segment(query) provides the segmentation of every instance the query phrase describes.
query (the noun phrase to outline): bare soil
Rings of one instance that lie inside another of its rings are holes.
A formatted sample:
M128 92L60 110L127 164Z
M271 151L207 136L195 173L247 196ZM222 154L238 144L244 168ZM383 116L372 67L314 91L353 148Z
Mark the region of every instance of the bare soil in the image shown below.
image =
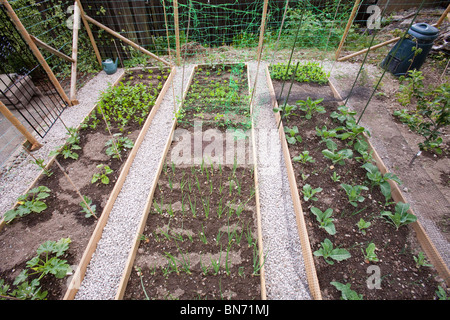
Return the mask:
M2 257L0 267L0 279L4 279L6 283L11 285L11 291L14 287L12 282L26 266L26 262L35 256L37 248L47 240L58 240L62 238L70 238L71 242L67 255L62 257L67 260L69 264L75 266L80 260L89 241L96 224L96 219L92 217L87 218L81 212L80 197L59 168L54 162L49 169L54 173L49 177L42 175L34 186L47 186L51 191L49 197L44 200L48 208L39 214L33 214L17 219L6 225L0 232L0 256ZM56 159L65 170L82 195L88 196L96 207L96 214L99 219L113 188L130 151L126 149L121 153L122 161L106 155L105 143L111 138L102 118L95 128L89 127L80 130L80 144L81 150L76 150L79 158L75 160L58 155ZM58 279L46 275L41 281L42 291L48 291L47 299L52 300L62 299L69 283L70 278ZM156 78L150 79L138 76L149 72L137 70L126 76L123 81L130 81L130 84L142 83L146 85L150 83L155 87L160 83L164 84L165 79L156 79L159 75L164 76L158 71L153 72ZM110 180L109 184L91 183L93 174L98 172L97 164L108 165L114 172L109 176ZM138 137L141 126L134 121L124 128L123 134L134 142ZM113 124L110 128L112 134L120 132Z

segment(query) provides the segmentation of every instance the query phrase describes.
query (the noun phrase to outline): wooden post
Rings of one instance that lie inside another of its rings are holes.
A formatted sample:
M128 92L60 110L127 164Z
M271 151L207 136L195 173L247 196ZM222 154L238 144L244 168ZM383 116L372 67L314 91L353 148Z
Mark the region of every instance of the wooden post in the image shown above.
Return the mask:
M435 26L438 27L441 25L447 15L449 14L450 10L450 5L448 5L446 9L439 19Z
M266 18L267 14L268 0L265 0L264 3L262 18L261 23L260 32L258 49L257 56L257 60L260 61L261 57L263 43L265 27Z
M29 47L33 53L48 75L50 80L62 98L67 104L71 105L71 101L63 89L56 77L39 50L27 31L23 25L13 9L7 0L0 0L0 1L5 7L12 21L20 33L27 43Z
M78 104L78 100L76 98L76 93L77 71L77 66L78 44L78 33L80 26L80 10L76 1L74 4L73 34L72 55L73 63L72 61L71 74L70 97L72 105Z
M31 145L30 151L31 150L36 150L40 148L42 146L36 139L22 124L2 102L0 100L0 112L15 126L28 141Z
M146 54L159 61L169 66L171 66L171 64L163 59L150 52L144 48L138 45L132 41L124 37L118 33L111 29L98 22L92 18L86 15L85 14L85 19L95 25L102 29L103 29L115 37L130 45L134 48L140 51L145 54Z
M35 42L36 45L49 52L71 63L75 61L70 57L61 52L54 48L37 38L31 35L30 34L31 39Z
M99 62L100 67L102 67L102 61L101 56L100 54L94 38L88 22L85 17L85 13L80 0L76 0L77 3L81 14L81 18L85 27L87 33L89 38L92 45L97 58L98 64Z
M339 56L346 38L348 34L350 28L353 23L354 18L357 12L357 10L359 6L360 0L356 0L354 5L345 30L341 40L338 48L335 54L335 58L338 59Z
M176 64L179 66L181 62L181 50L180 43L179 28L179 24L178 5L178 1L176 0L173 1L174 9L174 21L175 27L176 47Z

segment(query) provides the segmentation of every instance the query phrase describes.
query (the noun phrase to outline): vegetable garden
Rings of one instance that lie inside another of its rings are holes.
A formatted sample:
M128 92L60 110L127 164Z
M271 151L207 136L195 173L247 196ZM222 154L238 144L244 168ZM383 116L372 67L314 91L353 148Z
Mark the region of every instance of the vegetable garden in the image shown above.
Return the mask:
M380 66L394 35L409 40L408 29L417 21L440 19L434 25L444 32L450 25L447 18L450 8L435 4L427 11L422 0L406 13L383 3L381 26L369 33L360 24L369 22L364 0L336 2L245 1L240 3L151 1L153 7L129 2L75 1L74 16L79 19L54 42L41 30L26 18L62 10L51 0L44 4L1 0L0 5L10 24L30 49L28 63L37 60L41 74L27 73L27 77L48 83L67 107L38 139L25 124L29 121L17 106L0 105L5 116L26 139L11 165L0 176L4 207L0 217L0 300L391 300L448 300L450 279L448 222L449 180L448 132L450 97L447 54L432 52L420 70L407 70L405 75L395 77ZM49 27L60 28L62 14L49 17ZM111 74L103 60L112 57ZM55 64L47 55L69 64ZM78 32L83 42L78 56Z

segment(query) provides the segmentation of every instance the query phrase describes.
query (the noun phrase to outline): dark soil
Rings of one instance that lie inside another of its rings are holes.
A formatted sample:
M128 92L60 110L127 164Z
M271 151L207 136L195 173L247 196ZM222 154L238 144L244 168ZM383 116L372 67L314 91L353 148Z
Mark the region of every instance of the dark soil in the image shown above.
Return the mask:
M70 183L55 163L49 168L53 174L49 177L42 175L35 186L47 186L51 191L49 197L45 199L48 208L39 214L32 214L15 220L5 226L0 232L0 255L2 259L0 266L0 279L11 285L10 292L14 289L13 281L26 266L26 262L36 255L36 249L47 240L58 240L62 238L70 238L71 242L67 255L62 257L75 267L80 260L95 228L97 220L93 217L86 218L80 205L81 199ZM93 123L91 118L87 123L89 125L79 130L81 150L75 150L80 157L76 160L68 158L64 159L62 155L58 155L57 160L66 171L71 179L82 195L88 196L96 207L96 217L100 217L123 166L131 150L127 149L121 152L122 161L106 155L105 143L111 139L105 123L100 115L96 115L100 120L95 127L88 126ZM60 280L46 275L41 281L42 291L48 291L47 299L55 300L62 299L69 283L68 277ZM154 79L142 78L138 74L149 74L148 71L135 71L126 75L123 81L130 81L131 86L142 82L145 86L151 83L155 87L165 82L164 75L159 70L153 71ZM98 164L108 165L114 172L108 176L110 180L109 184L91 183L92 175L100 170L96 168ZM134 142L138 137L142 124L133 121L123 128L122 133ZM112 134L121 132L113 123L110 127ZM155 78L160 75L164 80Z
M203 140L202 151L204 165L176 165L168 158L159 179L152 206L145 228L125 294L123 299L260 299L261 295L257 248L255 188L252 167L244 164L228 165L216 163L211 164L205 157L205 145ZM242 108L242 95L248 95L246 71L235 66L222 67L198 67L187 95L182 118L177 119L179 128L187 130L191 136L197 128L193 126L194 121L200 121L203 130L216 129L223 133L228 129L245 128L239 125L247 121L248 111ZM232 101L219 94L210 95L206 101L209 91L205 87L218 82L224 84L217 87L238 94L238 99ZM215 121L211 120L216 114L231 115L228 122ZM233 77L239 81L239 86L230 89L230 82ZM170 265L171 257L177 262L178 274L174 264ZM189 270L183 269L183 262L189 261ZM175 141L168 153L170 155L177 145ZM218 271L214 269L214 263L220 264Z
M300 116L294 116L284 121L284 126L292 127L297 126L303 141L289 147L291 159L306 149L316 162L303 164L293 161L293 164L311 244L313 252L319 249L324 239L329 238L335 247L346 248L351 253L351 258L330 265L321 257L314 257L315 263L323 298L337 300L341 298L341 294L330 282L350 283L352 289L368 300L389 300L434 299L439 284L435 279L437 275L433 267L417 267L413 257L421 250L410 226L402 226L398 231L379 213L386 210L394 212L393 205L385 207L385 199L377 187L371 188L364 168L360 168L363 163L354 159L346 160L344 165L334 164L321 153L326 146L316 134L315 127L333 129L341 124L330 118L330 113L337 110L339 104L332 99L325 99L322 105L326 107L327 112L323 114L315 113L310 121L302 117L302 111L298 112ZM332 207L336 234L332 236L320 227L310 209L313 205L323 211ZM355 208L349 202L341 183L369 186L369 191L363 191L364 201ZM314 188L322 187L324 191L317 193L318 201L304 201L301 190L305 184L309 184ZM366 262L363 253L370 241L375 244L378 262ZM378 267L381 284L379 288L370 289L374 273L372 266ZM365 234L361 233L356 224L361 218L372 223ZM321 88L316 87L315 96L323 90L325 98L329 95L329 86ZM293 99L289 103L294 103L305 89L291 92ZM339 139L333 139L338 145L338 150L349 148ZM335 182L330 178L334 171L340 178L340 182ZM280 83L274 82L275 91L280 87ZM304 85L296 84L299 88ZM353 155L358 155L355 150Z

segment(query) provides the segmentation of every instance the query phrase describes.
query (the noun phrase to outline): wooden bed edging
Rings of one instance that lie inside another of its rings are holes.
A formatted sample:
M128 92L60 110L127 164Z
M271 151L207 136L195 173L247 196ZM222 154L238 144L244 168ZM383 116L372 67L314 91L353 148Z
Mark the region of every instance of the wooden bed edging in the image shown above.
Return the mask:
M87 267L101 237L104 228L106 224L113 206L117 197L121 190L133 161L149 127L155 115L158 110L162 100L171 83L176 72L176 68L172 67L171 72L162 89L159 94L157 99L141 130L120 174L105 206L98 222L76 270L65 294L64 300L73 300L83 279L87 269ZM125 72L114 84L117 85L125 74Z
M416 221L410 224L410 225L415 232L418 240L422 248L432 264L436 269L438 273L444 280L449 287L450 285L450 272L448 267L444 261L430 238L421 224L419 220ZM383 175L388 172L388 170L373 145L372 145L368 136L364 133L364 137L369 147L369 151L373 152L372 156L375 161L378 168ZM391 192L393 200L397 203L398 202L409 203L405 199L398 185L394 181L388 180L391 187ZM343 103L343 99L330 79L329 81L329 85L332 90L335 97L337 99ZM411 207L407 212L416 216Z
M294 172L284 131L283 124L279 121L282 119L279 111L275 113L276 124L280 123L279 130L279 135L288 176L289 184L295 212L298 232L301 244L307 279L311 295L314 300L322 300L322 297L314 263L312 251L306 226L304 216ZM278 105L268 66L265 69L270 94L274 108L278 108Z
M173 137L173 133L177 125L176 119L172 126L171 133L166 141L166 145L161 158L156 176L147 199L142 218L131 249L126 265L126 267L123 273L115 299L116 300L122 300L126 289L127 283L129 279L140 241L140 236L142 233L151 207L154 194L165 160L168 151L169 151ZM264 276L264 270L262 248L262 239L260 215L259 202L259 195L257 187L257 174L255 170L254 174L255 176L255 194L258 231L258 242L260 258L260 262L262 266L260 270L261 288L261 296L262 300L266 300L266 294ZM188 92L191 83L194 77L196 69L199 67L203 67L210 66L210 64L196 64L194 67L191 75L183 93L183 97L182 101L184 100ZM249 82L248 65L246 62L248 80ZM253 152L255 157L255 147L253 143ZM255 158L254 163L256 171L256 168L257 163ZM226 65L234 64L236 63L223 63ZM253 131L252 133L253 139L254 139Z

